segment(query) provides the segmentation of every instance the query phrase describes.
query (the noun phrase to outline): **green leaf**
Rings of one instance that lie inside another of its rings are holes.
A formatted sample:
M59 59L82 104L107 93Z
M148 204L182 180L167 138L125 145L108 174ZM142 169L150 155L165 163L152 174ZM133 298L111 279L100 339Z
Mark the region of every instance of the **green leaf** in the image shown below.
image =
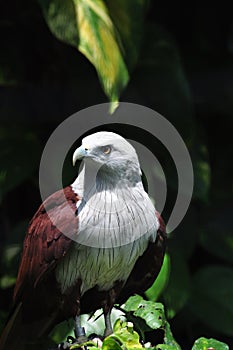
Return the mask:
M2 289L6 289L11 287L14 286L14 285L16 281L16 277L14 276L8 275L4 275L4 276L0 278L0 288Z
M147 301L143 300L143 298L137 295L136 296L130 297L127 301L122 307L125 311L130 312L132 312L135 317L138 317L144 320L147 326L151 329L157 329L163 326L165 322L165 318L164 309L163 305L160 303L156 303L151 301Z
M149 4L149 0L124 0L110 1L106 0L105 3L109 11L110 16L114 24L123 46L124 54L125 61L129 70L133 69L137 62L143 36L144 18L147 9Z
M140 339L139 335L133 328L133 324L130 322L126 322L119 319L119 320L116 321L114 325L113 334L104 339L102 349L117 349L115 350L122 349L141 349L143 348L141 342L140 344Z
M191 281L187 263L183 256L179 252L179 254L173 252L170 256L171 260L171 267L170 278L166 289L163 294L163 298L166 306L166 311L168 318L173 318L176 314L179 311L183 308L187 301L190 295L190 285Z
M164 329L164 344L157 345L155 349L172 350L180 350L180 346L178 344L175 340L171 331L169 323L166 321L163 304L150 301L145 301L141 296L135 295L137 296L130 297L122 308L126 310L128 314L127 313L127 318L129 318L129 312L132 312L134 317L144 320L148 328L147 328L141 324L138 325L141 326L140 330L142 334L146 331L160 329ZM135 327L136 323L134 319Z
M104 341L102 346L102 350L122 350L121 343L119 345L118 339L112 336L110 337L111 336L107 337Z
M117 107L117 102L121 92L127 84L129 79L128 69L125 62L128 62L130 69L135 65L138 55L142 31L146 0L112 2L101 0L38 0L43 10L44 16L51 31L56 37L65 42L78 48L79 51L86 56L96 69L98 75L104 91L112 103L111 107L112 111Z
M79 39L78 48L89 60L95 66L104 90L109 99L114 102L118 100L118 97L121 91L126 85L128 82L129 77L127 68L124 61L120 48L120 43L118 44L114 27L104 2L100 0L96 1L90 0L83 0L81 1L75 1L76 12L78 17Z
M190 307L193 313L205 324L217 331L229 336L233 336L233 302L232 304L233 296L233 270L230 268L218 265L213 266L209 266L202 269L197 272L193 279L192 296L190 303Z
M168 254L165 254L165 255L162 267L158 276L153 284L145 293L148 299L152 301L156 301L165 288L167 284L169 279L170 267L170 258Z
M166 321L165 325L165 329L164 342L167 346L171 347L171 349L177 350L181 350L181 349L179 345L174 338L170 328L170 324Z
M157 329L163 326L164 322L165 322L164 309L162 304L160 303L156 303L149 301L144 301L139 304L139 307L134 313L135 316L140 317L145 320L146 324L152 329Z
M181 348L176 348L176 347L172 345L163 344L159 344L157 345L156 345L155 349L158 350L176 350Z
M198 339L197 339L194 344L192 348L192 350L210 350L208 349L215 350L229 350L229 349L228 345L217 340L211 338L209 339L202 337Z
M124 308L124 310L129 312L130 311L136 311L138 308L140 304L143 300L143 299L144 298L139 295L135 295L131 297L130 297L122 307L123 310Z

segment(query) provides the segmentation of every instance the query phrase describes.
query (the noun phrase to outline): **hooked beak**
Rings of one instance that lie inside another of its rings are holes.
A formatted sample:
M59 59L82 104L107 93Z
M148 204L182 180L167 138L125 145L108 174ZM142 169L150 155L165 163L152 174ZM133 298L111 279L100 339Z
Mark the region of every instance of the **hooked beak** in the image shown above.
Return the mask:
M73 155L73 160L72 158L73 163L73 167L75 165L76 161L81 159L85 157L87 154L88 149L83 147L84 146L80 146L80 147L76 149Z

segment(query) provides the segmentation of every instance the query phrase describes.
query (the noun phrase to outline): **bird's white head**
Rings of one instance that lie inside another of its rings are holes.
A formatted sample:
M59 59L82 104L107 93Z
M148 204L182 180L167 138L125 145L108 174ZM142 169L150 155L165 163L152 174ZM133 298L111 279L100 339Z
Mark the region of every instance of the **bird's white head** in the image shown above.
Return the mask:
M128 174L133 173L141 174L139 162L137 154L133 146L125 139L121 136L115 133L111 132L102 131L89 135L82 140L82 145L78 148L76 150L73 155L73 164L75 164L77 160L83 159L87 161L97 165L101 169L102 173L109 173L113 171L119 175L120 173L123 177Z

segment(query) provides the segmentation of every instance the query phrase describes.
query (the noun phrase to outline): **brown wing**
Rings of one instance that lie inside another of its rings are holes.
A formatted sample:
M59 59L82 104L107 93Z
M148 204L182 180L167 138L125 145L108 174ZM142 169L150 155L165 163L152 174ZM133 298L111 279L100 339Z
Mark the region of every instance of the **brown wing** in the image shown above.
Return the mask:
M24 242L23 251L16 284L14 294L14 299L16 303L20 301L27 295L31 293L42 279L46 276L47 272L53 270L57 263L66 253L73 241L60 231L67 232L71 236L77 231L78 221L76 214L76 204L79 199L70 186L69 186L62 190L58 191L50 196L40 207L30 222L27 234Z
M54 270L57 264L66 254L72 244L73 240L62 233L66 232L70 238L77 233L78 221L76 214L76 204L79 198L68 185L64 190L58 191L49 197L40 207L30 222L27 234L24 242L23 251L14 293L14 308L0 340L0 350L6 350L25 349L25 342L31 341L35 341L36 338L45 337L54 326L65 318L63 307L64 301L62 298L60 288L56 280ZM71 316L72 308L74 306L67 303L67 318Z
M125 302L128 298L134 294L140 294L147 290L153 283L158 275L160 271L163 262L166 246L166 238L167 240L165 225L162 218L158 212L155 212L160 224L157 234L157 237L154 243L150 242L146 250L142 256L138 259L130 275L119 296L117 302L121 303Z

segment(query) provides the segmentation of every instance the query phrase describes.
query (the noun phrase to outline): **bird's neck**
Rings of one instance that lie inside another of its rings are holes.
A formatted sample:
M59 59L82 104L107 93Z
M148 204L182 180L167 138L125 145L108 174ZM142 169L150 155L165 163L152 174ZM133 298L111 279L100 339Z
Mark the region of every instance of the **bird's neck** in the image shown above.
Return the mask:
M93 166L92 164L85 164L82 170L77 178L74 182L72 186L76 193L81 196L88 195L108 190L112 191L121 189L128 190L134 187L139 183L141 183L140 169L136 165L132 167L132 164L129 168L126 163L119 171L103 166L98 168Z
M110 175L106 173L98 173L93 176L93 173L89 172L90 169L84 167L72 186L74 192L82 198L77 204L77 213L79 220L79 228L77 242L82 245L98 248L108 248L119 247L133 242L146 235L156 234L157 220L155 216L155 209L147 194L144 190L140 177L140 173L135 174L135 181L132 181L132 174L124 173L124 177L114 176L110 179Z

